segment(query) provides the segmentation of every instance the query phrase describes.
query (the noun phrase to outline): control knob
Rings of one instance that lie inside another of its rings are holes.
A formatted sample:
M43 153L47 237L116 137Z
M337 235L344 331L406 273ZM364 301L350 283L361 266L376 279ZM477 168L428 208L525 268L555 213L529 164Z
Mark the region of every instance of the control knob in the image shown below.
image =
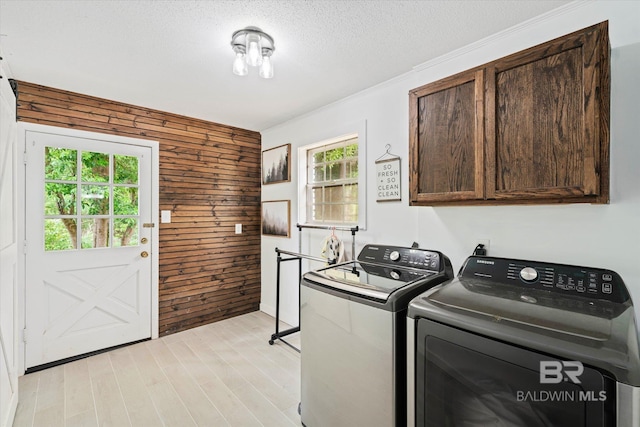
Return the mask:
M523 281L528 282L534 282L538 277L538 273L534 268L530 267L524 267L520 272L520 276Z
M393 261L398 261L400 258L400 252L395 250L390 253L389 258Z
M390 275L392 279L399 280L401 276L401 274L400 272L396 270L392 270L391 272L390 270Z

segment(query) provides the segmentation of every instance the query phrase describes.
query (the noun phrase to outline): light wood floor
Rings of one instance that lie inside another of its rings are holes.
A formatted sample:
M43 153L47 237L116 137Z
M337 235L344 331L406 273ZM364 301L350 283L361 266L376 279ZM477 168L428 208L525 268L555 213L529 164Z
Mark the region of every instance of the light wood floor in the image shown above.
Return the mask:
M19 400L14 427L33 426L180 426L273 426L280 427L301 425L297 409L300 398L300 356L296 351L279 341L270 347L268 340L274 330L274 319L260 311L134 345L23 376L19 382ZM292 334L284 339L299 347L299 334Z

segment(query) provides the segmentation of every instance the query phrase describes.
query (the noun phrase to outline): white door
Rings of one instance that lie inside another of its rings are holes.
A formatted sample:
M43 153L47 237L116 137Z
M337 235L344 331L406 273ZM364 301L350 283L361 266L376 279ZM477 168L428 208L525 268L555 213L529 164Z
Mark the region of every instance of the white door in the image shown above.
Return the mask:
M0 73L3 77L0 81L0 426L11 426L17 405L18 396L17 327L18 287L17 200L17 132L15 110L15 98L7 80L6 75L0 66Z
M152 155L150 147L109 142L108 137L96 134L96 139L73 137L51 133L26 131L26 329L25 359L27 368L150 337L151 329L152 203Z

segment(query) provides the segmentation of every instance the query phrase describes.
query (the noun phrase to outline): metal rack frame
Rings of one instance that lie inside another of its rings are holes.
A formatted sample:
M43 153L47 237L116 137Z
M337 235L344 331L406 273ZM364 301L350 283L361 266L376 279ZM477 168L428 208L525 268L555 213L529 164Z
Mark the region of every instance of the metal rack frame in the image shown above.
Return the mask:
M314 261L325 262L325 259L302 253L302 228L342 231L350 231L352 236L352 257L355 257L355 235L359 230L359 226L351 227L309 225L295 224L299 231L298 248L298 252L292 252L275 248L277 255L276 288L275 332L268 341L270 345L274 344L275 340L279 340L300 353L300 349L283 339L283 337L300 331L300 313L298 317L298 326L293 327L280 332L279 325L280 317L279 313L280 309L280 276L281 268L280 264L283 262L298 260L298 284L300 284L302 277L302 259L309 259ZM300 306L300 292L298 292L298 303ZM283 259L282 254L290 256Z

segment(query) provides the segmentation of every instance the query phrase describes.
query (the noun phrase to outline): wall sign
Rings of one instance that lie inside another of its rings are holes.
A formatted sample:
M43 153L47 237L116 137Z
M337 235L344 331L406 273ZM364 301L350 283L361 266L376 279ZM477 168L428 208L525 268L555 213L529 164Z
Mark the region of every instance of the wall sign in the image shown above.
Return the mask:
M387 150L385 154L376 161L376 199L378 202L383 201L397 201L401 200L401 180L400 167L401 161L400 157L393 155L389 152L390 145L386 145ZM388 155L392 156L392 158L382 159Z

